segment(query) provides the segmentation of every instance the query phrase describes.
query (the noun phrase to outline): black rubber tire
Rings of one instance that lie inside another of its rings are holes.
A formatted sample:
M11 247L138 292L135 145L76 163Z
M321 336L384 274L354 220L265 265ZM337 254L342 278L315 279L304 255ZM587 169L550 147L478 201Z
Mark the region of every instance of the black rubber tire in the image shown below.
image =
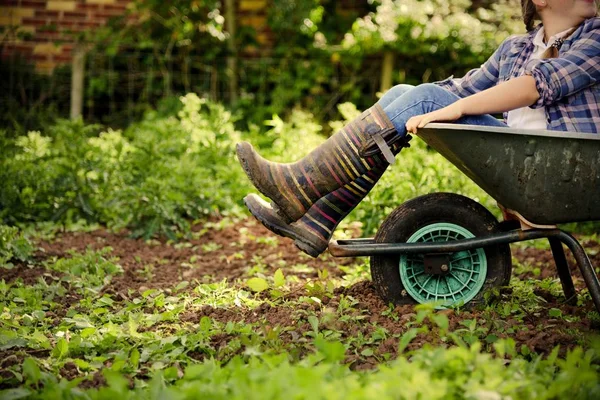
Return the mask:
M464 196L451 193L434 193L412 199L399 206L388 216L379 229L374 240L379 243L397 243L406 242L411 235L422 227L435 223L446 222L461 226L473 233L475 237L479 237L501 232L498 221L487 209L480 204ZM399 270L400 256L372 256L370 262L372 279L378 293L385 301L395 304L413 304L417 302L406 292L401 280ZM510 248L508 244L490 246L484 248L487 261L487 276L481 291L469 302L470 306L482 302L484 293L492 287L507 286L510 280L512 269Z

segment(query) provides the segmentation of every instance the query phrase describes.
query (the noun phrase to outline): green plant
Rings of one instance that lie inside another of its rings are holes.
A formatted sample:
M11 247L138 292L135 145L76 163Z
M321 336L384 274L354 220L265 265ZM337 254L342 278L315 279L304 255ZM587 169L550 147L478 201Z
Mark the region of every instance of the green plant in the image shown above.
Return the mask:
M48 264L49 269L61 272L65 272L80 279L83 285L93 287L98 287L106 283L106 279L110 279L114 275L122 273L122 267L118 264L116 264L114 259L106 259L105 256L111 253L112 249L108 247L98 251L89 250L84 254L78 254L71 252L71 258L62 258Z
M286 290L285 286L286 284L286 280L284 275L281 269L277 269L272 278L272 283L265 278L255 277L251 278L246 281L246 286L251 290L256 293L260 293L269 289L269 294L272 299L276 299L284 296Z
M9 262L12 260L25 261L29 260L33 253L34 248L31 242L15 227L11 227L0 224L0 267L9 267L13 265Z
M48 133L31 132L14 140L8 139L10 150L0 156L0 188L0 220L10 223L42 221L58 221L72 225L81 219L91 222L100 222L116 229L131 227L133 236L151 237L161 233L175 240L178 233L189 231L189 221L215 213L240 214L239 200L250 189L243 177L243 172L234 159L234 145L240 138L234 127L234 117L223 106L209 102L194 95L182 97L183 107L178 118L147 119L123 132L110 130L102 131L95 125L85 125L80 121L61 121L48 129Z

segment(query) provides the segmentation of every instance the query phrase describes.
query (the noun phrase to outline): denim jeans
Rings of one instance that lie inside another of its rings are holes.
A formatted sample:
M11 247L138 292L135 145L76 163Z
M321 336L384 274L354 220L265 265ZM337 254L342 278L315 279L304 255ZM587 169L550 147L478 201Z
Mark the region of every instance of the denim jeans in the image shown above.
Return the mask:
M416 86L401 84L392 88L385 93L378 102L400 135L404 136L406 133L405 124L411 117L431 112L447 106L455 102L461 98L447 90L434 84L423 84ZM466 116L454 121L454 123L489 126L507 127L507 125L490 115L480 115Z

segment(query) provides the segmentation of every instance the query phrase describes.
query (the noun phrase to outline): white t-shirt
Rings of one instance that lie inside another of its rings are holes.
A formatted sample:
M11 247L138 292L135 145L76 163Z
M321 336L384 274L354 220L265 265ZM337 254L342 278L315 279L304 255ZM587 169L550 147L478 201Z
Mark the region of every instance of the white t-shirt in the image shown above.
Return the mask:
M544 107L533 109L529 107L523 107L508 112L507 119L507 125L512 128L546 130L547 128L547 122L546 111ZM534 49L530 57L530 60L540 58L544 52L556 39L565 37L571 29L570 28L551 37L550 38L547 43L544 43L544 27L542 26L533 39Z

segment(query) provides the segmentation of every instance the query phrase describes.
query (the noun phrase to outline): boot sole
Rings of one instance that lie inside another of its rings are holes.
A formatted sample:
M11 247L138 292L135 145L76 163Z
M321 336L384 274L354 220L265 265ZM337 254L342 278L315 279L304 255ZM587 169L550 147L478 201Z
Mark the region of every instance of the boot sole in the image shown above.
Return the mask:
M254 217L268 229L278 235L293 239L295 246L305 253L314 258L318 257L326 249L320 250L311 243L307 241L293 229L290 225L280 223L282 222L264 212L260 208L260 206L256 204L246 196L244 199L244 203Z
M251 155L246 154L246 149L242 143L238 143L236 147L238 159L243 169L247 176L250 180L255 188L262 194L271 200L271 205L274 211L288 224L292 223L296 220L288 215L281 207L277 205L273 199L273 195L262 188L262 184L256 180L247 160L249 159Z

